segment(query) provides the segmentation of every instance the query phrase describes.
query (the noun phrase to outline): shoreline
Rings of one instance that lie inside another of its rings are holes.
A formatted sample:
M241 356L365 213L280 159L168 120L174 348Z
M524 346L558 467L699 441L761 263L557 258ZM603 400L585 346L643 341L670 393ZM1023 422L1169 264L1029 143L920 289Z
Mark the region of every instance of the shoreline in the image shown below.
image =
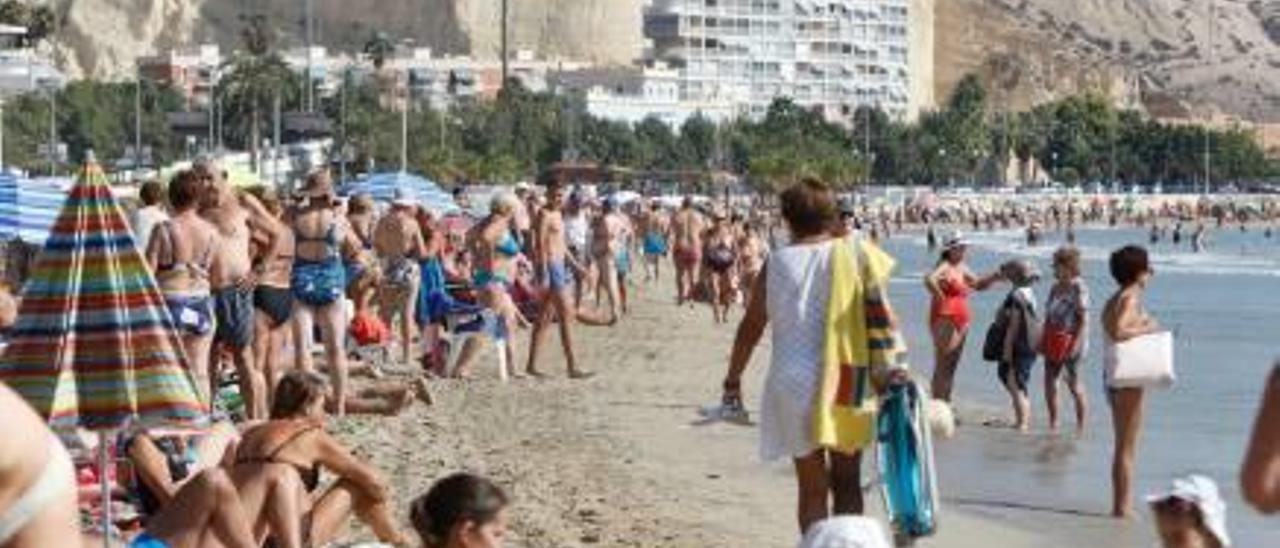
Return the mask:
M447 472L467 470L491 476L514 496L511 545L530 547L592 546L679 547L793 546L799 541L794 518L795 490L789 462L762 463L756 455L757 429L722 423L700 425L696 409L716 399L734 330L711 325L710 312L703 307L677 309L670 298L670 279L660 285L642 286L632 314L617 330L581 328L575 332L580 359L599 375L587 381L566 380L555 335L543 362L551 380L520 379L501 384L487 352L478 359L474 380L434 382L435 407L414 406L399 417L358 417L334 422L333 430L379 468L395 488L396 515L404 521L408 502ZM1079 516L1050 517L1065 536L1025 526L1025 510L983 506L979 497L955 497L948 491L947 466L939 457L944 499L938 535L918 542L917 546L1071 546L1078 530L1094 530ZM755 409L768 359L767 336L744 380L749 408ZM882 519L878 491L866 491L868 514ZM989 436L982 428L964 427L964 436L980 446ZM1103 528L1093 544L1106 547L1110 527ZM370 539L368 531L356 528L351 538ZM520 337L517 357L523 356L528 337ZM969 447L941 447L941 452Z

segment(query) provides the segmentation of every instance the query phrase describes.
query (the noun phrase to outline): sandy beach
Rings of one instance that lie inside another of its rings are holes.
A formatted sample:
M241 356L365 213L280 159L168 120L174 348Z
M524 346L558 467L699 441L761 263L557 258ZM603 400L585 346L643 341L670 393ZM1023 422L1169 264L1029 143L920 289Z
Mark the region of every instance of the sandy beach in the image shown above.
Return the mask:
M732 337L732 329L712 327L708 308L675 308L666 282L641 294L633 312L617 329L579 329L581 359L600 375L587 381L565 380L557 344L547 356L546 371L556 373L550 380L518 379L502 385L488 356L482 357L473 380L437 382L435 407L416 406L397 418L358 417L335 422L334 429L388 475L402 513L411 499L448 471L469 470L492 476L514 493L514 545L531 547L606 546L732 547L783 547L795 545L794 486L789 463L762 464L756 457L756 429L723 423L700 424L697 409L716 400ZM1150 525L1140 520L1123 525L1083 510L1032 505L971 490L949 492L949 476L980 474L999 483L1000 462L983 453L1016 442L1014 433L966 426L956 438L940 444L938 453L944 504L939 534L918 546L1130 546L1153 542ZM767 364L767 344L758 351L747 377L748 404L753 410ZM878 493L868 490L869 512L880 516ZM356 529L349 538L366 539L368 534ZM973 485L972 476L959 483Z

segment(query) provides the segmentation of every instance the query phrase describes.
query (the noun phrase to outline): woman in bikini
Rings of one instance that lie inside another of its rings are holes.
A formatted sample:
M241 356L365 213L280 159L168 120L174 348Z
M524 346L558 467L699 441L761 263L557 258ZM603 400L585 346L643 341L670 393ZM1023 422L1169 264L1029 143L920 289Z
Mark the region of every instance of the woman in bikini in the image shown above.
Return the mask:
M335 389L336 413L340 417L345 413L348 367L344 340L347 328L342 300L346 286L343 258L354 257L361 244L350 231L342 229L344 224L335 210L336 200L328 172L318 171L308 176L302 197L305 201L294 217L295 259L291 276L291 284L295 300L294 343L297 368L312 371L311 346L314 321L320 328L330 375Z
M507 353L507 362L513 371L509 372L514 377L514 351L511 342L516 330L523 325L528 325L528 321L522 317L511 296L510 290L514 279L516 259L521 255L522 249L512 233L512 222L518 202L514 195L500 194L493 199L488 217L474 229L470 245L475 267L472 274L472 281L482 304L492 310L500 318L504 342L503 351ZM466 373L460 369L455 375L462 376Z
M703 261L708 273L708 281L714 322L719 324L728 322L728 310L733 300L733 276L738 257L734 232L723 212L716 212L713 216L713 225L708 231L704 241Z
M202 178L193 171L184 171L177 174L169 185L169 198L174 211L172 218L156 226L149 241L147 258L163 294L172 320L179 331L198 393L205 405L211 405L213 390L210 378L209 363L216 324L214 314L209 273L213 268L218 255L214 252L218 239L217 229L199 215L199 206L204 187Z
M352 514L370 528L379 541L397 546L409 544L398 527L390 505L388 489L375 470L325 430L325 410L329 389L324 377L312 372L294 371L285 375L277 388L269 420L246 431L237 447L231 475L237 486L247 515L254 516L253 530L257 541L263 541L269 532L282 546L322 546L334 540ZM327 470L338 477L327 489L320 490L320 473ZM277 475L287 469L289 481L261 482L263 475ZM277 490L293 491L295 504L280 504L279 500L289 500ZM272 497L276 498L277 505L268 506Z
M999 270L982 277L975 276L965 263L968 244L958 233L948 238L943 247L941 259L935 269L925 279L925 285L932 297L930 316L930 327L935 349L935 365L931 385L932 398L950 402L954 376L962 355L971 322L971 314L968 299L972 292L985 290L1003 278Z

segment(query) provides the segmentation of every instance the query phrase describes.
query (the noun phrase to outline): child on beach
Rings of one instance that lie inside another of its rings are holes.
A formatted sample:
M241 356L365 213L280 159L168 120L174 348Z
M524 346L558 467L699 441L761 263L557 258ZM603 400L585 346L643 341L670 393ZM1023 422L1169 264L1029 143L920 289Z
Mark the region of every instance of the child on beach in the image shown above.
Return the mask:
M1001 265L1002 275L1014 285L997 314L996 324L1003 322L1003 343L999 359L998 375L1002 385L1009 391L1015 417L1015 428L1022 431L1028 431L1030 420L1030 408L1028 386L1031 370L1036 360L1042 329L1041 319L1032 287L1041 277L1034 263L1027 260L1013 260Z
M411 505L410 520L426 548L501 548L506 531L508 498L501 488L484 478L464 473L460 473L445 478L435 483L426 494L415 500Z
M1075 401L1077 433L1083 432L1087 413L1087 403L1078 367L1086 349L1089 300L1088 289L1081 277L1080 251L1073 247L1063 247L1053 254L1053 265L1056 282L1051 289L1045 305L1045 326L1041 349L1045 359L1045 396L1050 430L1056 430L1058 425L1058 379L1065 371L1067 387Z

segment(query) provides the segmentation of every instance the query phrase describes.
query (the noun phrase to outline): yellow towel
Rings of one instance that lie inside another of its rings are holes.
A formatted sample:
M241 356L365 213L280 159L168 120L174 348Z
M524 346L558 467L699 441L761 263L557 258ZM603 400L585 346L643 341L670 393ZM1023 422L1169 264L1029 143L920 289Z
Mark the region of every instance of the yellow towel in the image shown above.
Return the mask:
M894 264L894 260L873 244L846 238L834 244L831 256L831 288L825 323L823 366L820 387L813 420L813 436L819 446L842 453L852 454L867 446L873 438L877 400L870 387L871 366L890 364L896 355L895 340L882 296Z

